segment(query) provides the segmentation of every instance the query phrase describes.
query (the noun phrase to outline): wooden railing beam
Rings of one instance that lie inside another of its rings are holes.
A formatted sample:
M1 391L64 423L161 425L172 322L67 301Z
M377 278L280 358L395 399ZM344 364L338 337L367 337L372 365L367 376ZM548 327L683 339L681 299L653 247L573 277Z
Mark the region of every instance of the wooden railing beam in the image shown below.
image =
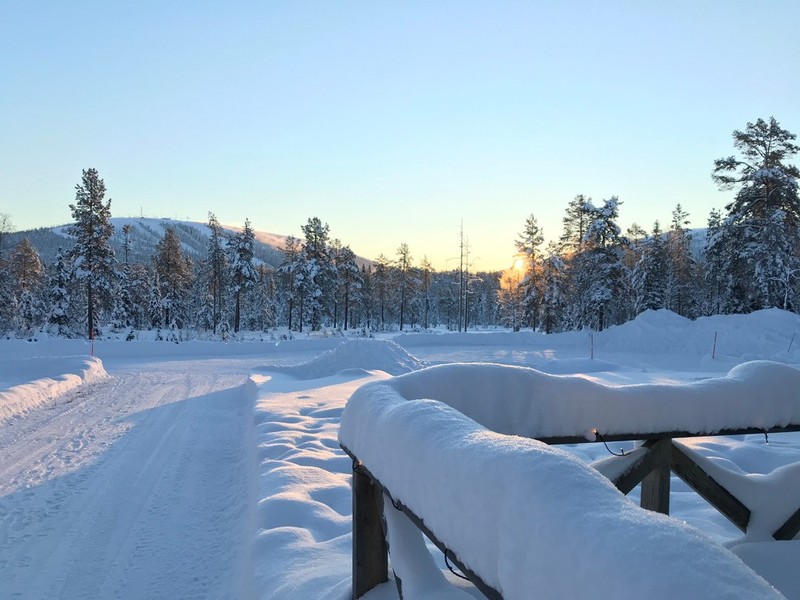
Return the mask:
M777 540L786 541L791 540L800 533L800 508L772 535Z
M356 600L381 583L388 581L388 553L383 522L383 504L381 490L371 482L370 477L357 466L353 473L353 547L352 566L353 599Z
M670 482L671 450L672 442L671 438L663 438L658 440L652 440L652 445L649 454L653 454L654 466L650 473L642 479L640 504L642 508L669 515L670 493Z
M679 444L672 444L672 469L675 473L679 477L742 531L746 532L752 512L730 492L710 475L681 448Z

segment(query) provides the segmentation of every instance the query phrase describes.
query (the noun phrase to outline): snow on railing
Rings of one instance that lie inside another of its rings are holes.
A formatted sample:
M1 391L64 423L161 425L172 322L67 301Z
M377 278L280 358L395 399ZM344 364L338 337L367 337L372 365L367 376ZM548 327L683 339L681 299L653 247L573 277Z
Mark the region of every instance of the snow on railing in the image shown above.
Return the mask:
M759 362L738 366L725 377L680 385L605 386L579 376L550 376L531 369L496 365L444 365L362 386L350 399L341 418L340 443L354 461L354 599L387 578L386 544L381 523L386 523L393 568L407 599L447 586L429 555L420 559L421 533L410 534L407 518L434 541L488 598L570 597L661 598L690 597L780 598L777 592L727 550L688 525L636 506L622 496L642 481L642 507L665 513L669 511L669 474L672 469L743 530L750 519L749 509L698 465L673 437L706 434L800 430L800 371L777 363ZM550 443L598 441L602 439L646 439L645 444L611 466L608 462L596 469L555 447L533 438L541 438ZM774 535L788 540L800 531L799 510ZM392 504L381 503L382 493Z

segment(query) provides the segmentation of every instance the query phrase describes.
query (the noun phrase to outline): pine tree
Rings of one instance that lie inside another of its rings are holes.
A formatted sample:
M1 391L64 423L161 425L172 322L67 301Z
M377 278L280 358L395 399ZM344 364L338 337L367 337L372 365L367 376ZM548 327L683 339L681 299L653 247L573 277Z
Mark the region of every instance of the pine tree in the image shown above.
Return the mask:
M395 263L396 283L396 287L399 303L399 325L400 331L403 331L408 300L412 295L415 288L415 279L413 269L413 259L411 255L409 247L406 243L402 243L398 248L396 253L397 259Z
M173 227L167 227L163 237L156 246L156 253L153 258L154 268L161 286L160 294L164 313L164 324L171 327L174 323L177 328L183 328L185 322L188 303L188 293L191 287L193 276L191 259L183 254L181 250L181 241Z
M431 297L431 292L432 282L435 271L427 256L424 256L420 264L420 282L419 291L421 295L420 301L423 306L423 326L426 330L430 327Z
M744 131L735 130L733 134L734 144L741 157L731 156L716 160L712 177L722 190L737 189L736 198L726 206L727 216L722 225L730 244L727 276L741 281L739 286L729 286L736 295L730 304L733 311L746 311L774 306L792 308L790 300L795 294L797 276L800 272L800 200L798 196L798 168L788 162L800 149L793 141L797 137L781 127L773 117L767 122L759 118L755 123L748 123Z
M132 248L132 238L133 224L127 223L122 227L123 239L123 243L122 245L124 253L124 264L127 266L129 263L129 254Z
M659 222L655 221L650 238L642 243L641 255L633 270L632 277L632 283L636 296L635 307L637 314L647 309L656 310L664 308L666 304L668 270L667 265L667 249Z
M545 333L549 334L560 330L564 317L565 277L565 266L556 246L552 241L548 246L546 257L543 262L542 276L543 282L542 289L543 293L542 300L542 326Z
M43 283L45 274L45 269L38 252L31 243L29 239L25 237L15 246L12 252L8 263L8 267L15 282L15 292L19 298L25 292L36 292Z
M670 229L667 235L667 243L666 247L667 259L666 307L680 315L691 318L696 316L695 301L693 290L693 276L696 270L695 263L691 252L692 236L687 227L689 223L688 215L679 202L673 211Z
M583 292L585 297L582 303L584 312L581 318L581 324L602 331L609 323L610 309L614 296L614 292L618 289L622 272L621 251L622 246L627 245L627 239L623 237L617 224L619 199L615 196L605 201L602 207L596 207L590 203L585 206L588 222L582 248L578 253L577 264Z
M301 253L302 268L300 273L305 291L305 309L309 317L312 331L320 330L324 318L330 315L331 311L333 295L333 262L330 250L329 226L316 217L308 219L307 224L302 227L304 238L304 244Z
M538 329L538 317L542 301L542 258L540 248L544 240L543 233L534 215L530 214L526 219L523 231L518 236L516 242L517 251L523 262L522 266L524 271L521 287L523 310L523 322L534 329Z
M231 239L230 259L231 282L235 303L234 332L238 332L240 328L242 296L254 287L257 276L253 261L254 257L254 233L249 220L246 219L242 231Z
M67 261L61 248L59 248L52 269L52 273L49 280L49 313L47 318L48 326L57 336L69 336L69 312L70 302L69 283L71 275Z
M561 251L568 254L579 251L583 245L586 232L590 220L587 207L592 206L591 202L591 198L586 198L583 194L579 194L574 199L569 202L563 221L563 232L560 241Z
M110 200L103 204L106 188L96 169L83 170L81 183L76 185L76 202L70 206L75 223L70 226L69 232L76 237L76 243L70 254L73 265L74 277L83 283L86 296L88 333L91 338L97 325L100 311L109 309L113 303L114 284L116 275L114 251L110 244L110 239L115 229L110 221Z
M372 289L376 305L381 330L386 330L387 307L390 290L390 268L391 264L388 258L381 253L374 262L374 267L372 281Z
M13 231L13 226L9 215L5 213L0 213L0 266L2 266L5 255L7 234Z
M13 330L17 313L17 301L13 287L14 282L7 268L0 268L0 332L4 332ZM3 267L2 262L0 262L0 267Z
M150 321L151 327L160 328L164 324L164 308L161 295L161 285L158 273L159 272L155 271L150 286L150 293L148 305L148 317Z
M288 236L285 242L283 252L284 259L278 269L279 284L284 302L286 314L286 319L290 332L297 326L293 320L294 313L297 304L302 304L300 301L303 290L298 284L298 273L300 269L300 265L301 243L299 239L293 236ZM301 320L297 320L302 325Z
M204 278L207 282L208 289L212 299L212 331L216 334L218 326L221 322L224 310L224 292L226 285L227 259L223 244L224 236L222 227L213 213L209 212L208 226L210 231L206 260L204 264Z
M342 246L337 240L334 246L333 258L337 277L337 296L341 298L344 312L343 317L343 327L346 332L350 324L351 313L353 304L357 303L362 285L361 271L358 266L355 253L347 246ZM334 326L336 326L336 317L334 317Z

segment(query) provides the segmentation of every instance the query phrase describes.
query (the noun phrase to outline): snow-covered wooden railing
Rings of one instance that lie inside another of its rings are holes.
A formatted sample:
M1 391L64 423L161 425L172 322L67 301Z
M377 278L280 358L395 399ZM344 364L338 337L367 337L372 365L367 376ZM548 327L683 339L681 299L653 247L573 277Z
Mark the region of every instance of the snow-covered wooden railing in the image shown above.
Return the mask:
M800 431L800 370L764 361L740 365L724 377L680 385L605 386L579 376L557 377L529 369L496 365L444 365L363 386L351 398L341 419L340 444L353 460L353 598L357 598L388 577L387 536L395 575L411 599L423 588L440 585L435 574L416 582L409 576L407 560L394 558L424 546L409 533L406 519L423 531L489 598L527 598L534 592L548 598L548 589L562 597L580 597L598 585L591 577L601 577L604 595L619 597L726 597L770 598L780 596L726 550L680 522L640 511L615 491L629 492L641 481L641 507L668 514L670 470L677 474L741 529L747 530L751 510L713 476L701 459L673 438L707 435L732 435ZM552 444L623 440L644 440L643 445L623 457L606 460L592 468ZM775 539L790 539L800 533L800 510L796 510L774 532ZM441 575L437 569L414 560L414 568Z

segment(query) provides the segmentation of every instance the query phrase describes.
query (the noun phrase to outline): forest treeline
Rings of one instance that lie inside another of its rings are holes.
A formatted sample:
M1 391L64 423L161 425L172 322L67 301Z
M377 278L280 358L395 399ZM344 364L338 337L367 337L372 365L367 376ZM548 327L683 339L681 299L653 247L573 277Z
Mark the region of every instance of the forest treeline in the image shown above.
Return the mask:
M401 244L390 257L382 254L370 263L358 260L351 248L331 236L328 225L315 216L301 227L301 236L287 238L279 267L272 267L254 257L254 233L248 220L239 232L229 233L209 212L206 256L194 259L184 252L175 229L168 227L149 261L129 260L132 225L122 226L122 253L115 253L109 241L114 231L104 182L95 169L86 169L76 187L69 232L76 242L46 266L28 238L7 249L2 240L10 230L10 217L0 213L0 330L27 338L40 330L63 336L87 336L106 326L134 337L137 330L157 330L174 340L182 331L204 331L224 337L243 331L271 331L282 327L294 332L357 329L366 335L373 331L445 326L453 330L495 326L551 332L581 329L599 330L631 319L644 310L665 308L689 318L720 313L740 313L773 307L796 311L800 308L800 208L797 167L789 162L799 149L794 136L771 117L732 132L736 154L714 161L713 180L733 197L723 211L712 210L702 239L693 239L687 212L677 203L664 227L657 220L648 231L635 224L623 233L617 223L622 202L615 197L598 202L579 194L567 204L560 238L546 245L534 212L526 219L516 241L518 253L512 267L502 272L471 272L462 237L460 267L437 272L426 258L416 262L407 244Z

